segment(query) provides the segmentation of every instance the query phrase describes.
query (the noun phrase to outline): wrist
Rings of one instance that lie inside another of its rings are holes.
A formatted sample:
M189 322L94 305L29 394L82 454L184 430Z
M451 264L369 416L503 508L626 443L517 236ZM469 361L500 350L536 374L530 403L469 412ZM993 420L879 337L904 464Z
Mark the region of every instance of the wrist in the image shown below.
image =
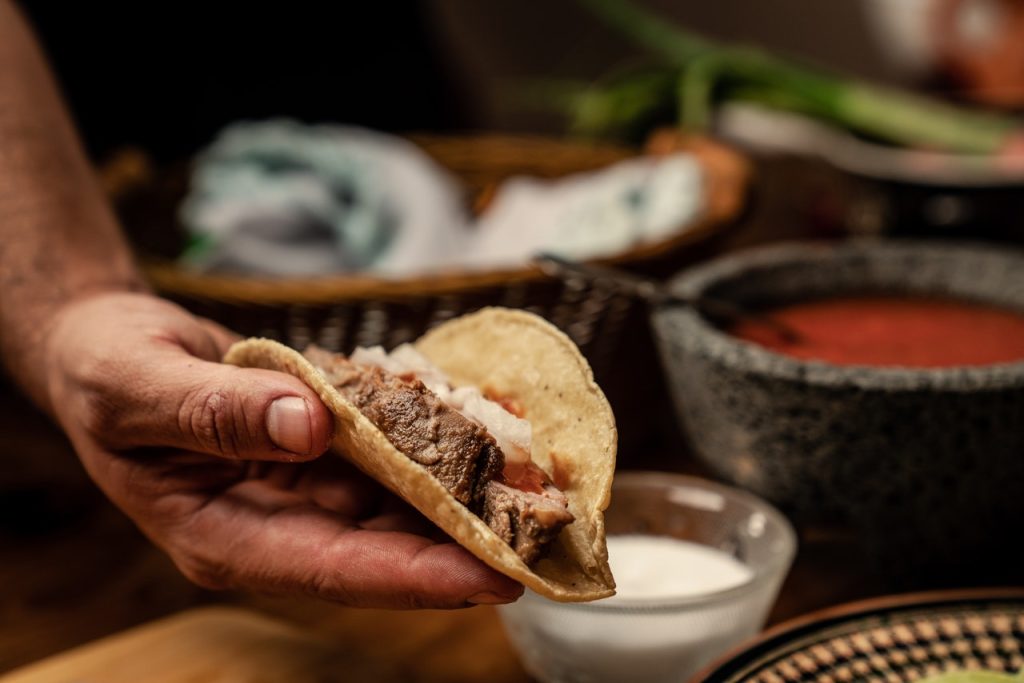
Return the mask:
M150 292L140 278L128 277L119 281L112 278L80 285L75 291L61 300L33 306L31 313L5 321L5 330L0 342L0 356L10 378L40 408L52 416L56 415L54 396L54 376L60 372L58 360L61 353L73 348L77 342L73 324L74 314L80 307L102 297L146 293Z

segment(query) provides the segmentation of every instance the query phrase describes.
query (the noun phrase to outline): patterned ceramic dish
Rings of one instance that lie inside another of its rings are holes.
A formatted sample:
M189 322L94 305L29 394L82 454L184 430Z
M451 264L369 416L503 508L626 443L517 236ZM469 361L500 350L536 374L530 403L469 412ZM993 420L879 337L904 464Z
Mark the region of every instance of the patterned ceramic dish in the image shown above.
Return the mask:
M1012 581L1024 558L1024 544L1007 541L1005 526L1024 514L1024 362L972 367L915 369L844 366L792 358L730 336L690 309L675 307L656 310L653 321L673 396L696 454L720 476L772 500L799 523L839 522L854 525L867 545L868 555L888 572L930 579L960 583ZM921 242L875 243L831 245L785 245L735 254L687 271L672 283L672 292L686 296L712 296L754 307L828 295L873 291L963 298L1024 311L1024 253L1008 249Z
M866 601L831 609L780 625L770 631L752 645L692 679L692 683L897 683L917 681L942 672L960 670L988 670L1013 673L1024 667L1024 589L919 594Z

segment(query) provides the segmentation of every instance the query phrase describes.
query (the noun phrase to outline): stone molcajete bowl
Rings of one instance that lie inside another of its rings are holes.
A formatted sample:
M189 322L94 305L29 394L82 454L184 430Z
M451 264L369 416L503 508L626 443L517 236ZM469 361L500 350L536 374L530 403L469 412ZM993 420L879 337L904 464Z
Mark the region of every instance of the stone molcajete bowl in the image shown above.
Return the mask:
M772 500L801 524L842 523L857 532L874 563L901 580L913 576L930 582L1019 580L1024 557L1024 363L931 369L853 367L794 359L732 337L688 307L656 309L652 319L673 396L695 453L720 476ZM671 292L689 297L712 296L755 307L848 293L877 292L944 296L993 304L1024 312L1024 253L1013 249L924 242L827 245L790 244L731 255L684 272L670 284Z

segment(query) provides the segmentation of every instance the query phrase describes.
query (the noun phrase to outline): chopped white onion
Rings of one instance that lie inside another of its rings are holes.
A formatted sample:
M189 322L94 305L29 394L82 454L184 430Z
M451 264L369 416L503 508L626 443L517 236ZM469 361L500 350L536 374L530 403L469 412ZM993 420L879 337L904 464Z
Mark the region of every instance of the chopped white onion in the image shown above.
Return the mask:
M404 343L389 354L380 346L356 349L350 356L350 360L357 365L374 366L396 375L413 375L450 407L483 426L495 440L505 456L506 462L524 464L530 460L532 433L530 422L515 416L498 403L484 397L479 388L471 386L452 388L446 375L413 347Z

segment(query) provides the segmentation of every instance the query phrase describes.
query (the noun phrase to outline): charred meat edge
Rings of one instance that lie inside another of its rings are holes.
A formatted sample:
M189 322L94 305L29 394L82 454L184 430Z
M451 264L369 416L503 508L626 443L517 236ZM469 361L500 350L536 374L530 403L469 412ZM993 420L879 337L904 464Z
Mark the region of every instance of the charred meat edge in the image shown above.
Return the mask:
M457 500L476 514L529 565L539 559L564 526L574 521L565 497L538 467L539 479L529 491L514 487L503 476L505 459L494 438L480 425L446 404L415 377L398 376L380 368L355 365L343 357L311 345L304 353L305 357L324 374L330 383L372 422L399 451L428 470Z

